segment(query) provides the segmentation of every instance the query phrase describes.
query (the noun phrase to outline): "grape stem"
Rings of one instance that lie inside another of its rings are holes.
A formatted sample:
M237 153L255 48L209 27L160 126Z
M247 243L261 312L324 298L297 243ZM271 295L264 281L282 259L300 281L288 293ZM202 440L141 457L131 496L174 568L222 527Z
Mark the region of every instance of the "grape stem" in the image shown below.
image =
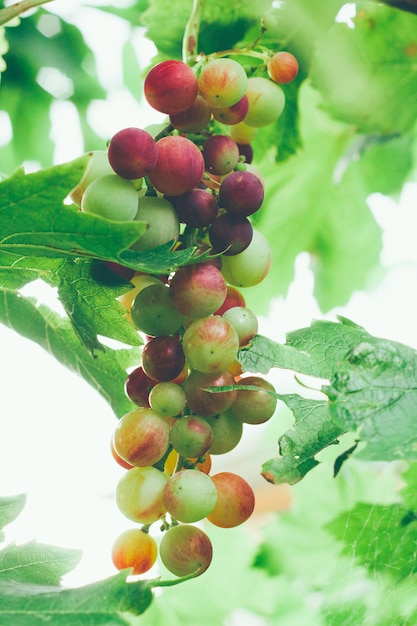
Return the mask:
M6 24L10 21L16 17L29 10L51 1L52 0L23 0L21 1L1 9L0 12L0 26Z
M185 27L183 39L182 52L183 61L192 67L196 62L198 54L198 40L200 25L205 5L205 0L193 0L193 5L190 16Z

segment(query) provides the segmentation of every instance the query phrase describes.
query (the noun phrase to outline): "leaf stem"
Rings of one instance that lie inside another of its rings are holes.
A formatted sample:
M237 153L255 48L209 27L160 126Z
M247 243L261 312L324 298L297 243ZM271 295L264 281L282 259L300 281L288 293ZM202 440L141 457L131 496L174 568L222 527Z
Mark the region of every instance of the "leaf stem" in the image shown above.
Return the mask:
M183 38L182 53L183 61L191 66L195 64L198 56L198 38L201 21L205 5L205 0L193 0L193 5L191 13L186 25Z
M21 0L21 1L7 7L0 9L0 26L5 24L10 21L14 18L31 9L47 3L53 0Z

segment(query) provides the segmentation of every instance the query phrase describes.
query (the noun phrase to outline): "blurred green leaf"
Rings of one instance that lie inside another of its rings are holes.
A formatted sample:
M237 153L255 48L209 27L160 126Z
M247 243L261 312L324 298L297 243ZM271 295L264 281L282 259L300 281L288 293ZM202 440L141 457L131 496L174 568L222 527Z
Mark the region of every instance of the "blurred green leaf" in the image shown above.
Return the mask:
M0 542L4 540L4 535L3 531L4 527L16 519L23 509L25 505L26 501L26 494L20 494L15 496L0 497Z

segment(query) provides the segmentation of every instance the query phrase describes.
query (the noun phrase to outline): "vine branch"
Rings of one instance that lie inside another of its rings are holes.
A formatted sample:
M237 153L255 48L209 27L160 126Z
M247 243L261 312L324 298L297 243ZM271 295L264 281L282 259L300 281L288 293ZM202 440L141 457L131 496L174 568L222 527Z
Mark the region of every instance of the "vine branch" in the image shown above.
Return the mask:
M198 53L198 40L200 25L204 10L205 4L205 0L193 0L193 5L190 16L188 20L184 31L182 51L183 61L189 65L194 65L197 59Z
M29 10L52 1L53 0L21 0L21 1L7 7L0 9L0 27L16 17Z

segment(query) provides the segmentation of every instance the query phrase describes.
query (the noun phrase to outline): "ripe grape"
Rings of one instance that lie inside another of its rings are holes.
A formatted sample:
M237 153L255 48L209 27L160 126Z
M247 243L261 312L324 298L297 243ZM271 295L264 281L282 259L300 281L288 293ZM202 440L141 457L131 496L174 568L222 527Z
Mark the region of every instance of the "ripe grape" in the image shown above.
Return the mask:
M150 339L145 345L142 351L142 359L141 363L146 375L158 382L171 381L177 377L183 370L185 363L185 358L182 345L178 336L161 335Z
M149 396L149 401L151 408L160 414L166 417L174 417L179 415L184 411L187 402L185 393L182 387L175 383L169 381L157 383L151 390Z
M237 61L227 58L220 58L211 61L204 65L198 78L198 88L200 93L211 107L219 108L223 108L231 106L237 103L245 94L247 86L248 80L246 73L242 66Z
M202 177L204 170L204 158L199 148L188 138L181 136L166 136L159 140L156 144L158 151L158 160L156 166L149 175L149 179L154 188L158 191L163 194L175 196L190 190L198 185Z
M213 509L217 499L217 492L212 480L208 475L196 469L182 469L171 476L166 483L163 490L163 499L164 505L169 514L177 521L188 523L196 522L206 517Z
M155 464L164 456L168 449L169 443L169 435L170 429L167 421L153 410L146 407L139 407L125 414L119 421L113 436L113 441L115 450L120 457L128 463L134 466L141 467Z
M191 368L207 373L220 372L233 362L237 355L239 347L239 339L235 330L231 324L221 316L212 315L196 319L186 330L183 337L183 348L186 360Z
M217 315L222 315L229 309L233 307L246 307L246 301L242 293L235 287L231 285L227 285L227 292L226 297L222 305L215 313Z
M222 272L227 282L233 285L241 288L254 286L263 281L268 274L270 270L272 262L272 252L270 244L264 235L255 228L253 231L253 237L249 245L240 253L234 256L224 256L222 260Z
M205 163L205 167L208 172L218 175L224 175L230 173L237 165L239 157L239 149L236 142L229 135L222 135L213 135L206 139L203 145L203 155Z
M255 503L255 497L252 487L240 476L231 472L221 472L211 477L216 487L218 496L216 504L212 511L206 518L215 525L224 528L230 528L238 526L247 520L251 515L254 509Z
M112 137L108 146L108 159L111 166L116 173L120 176L127 179L138 179L148 175L154 168L156 164L158 156L156 144L153 138L147 131L134 127L129 127L116 132Z
M241 216L248 216L256 212L262 204L264 197L264 186L258 176L249 171L237 171L233 172L222 181L219 191L219 205L231 214Z
M214 374L201 372L194 370L190 374L184 384L184 390L189 408L198 415L203 417L216 415L228 409L233 403L237 396L237 390L232 390L223 392L215 393L205 390L211 387L216 387L233 386L235 381L231 373L225 370Z
M222 316L229 321L235 329L238 335L240 347L246 346L258 332L258 321L256 316L251 310L246 307L237 306L229 309Z
M174 242L178 240L180 232L180 226L178 216L172 204L167 200L160 197L144 196L139 198L137 212L135 216L135 221L140 221L147 222L148 227L144 234L130 247L134 250L141 251L151 249L169 242Z
M211 427L213 434L213 440L208 452L211 455L218 455L228 453L236 447L242 438L243 430L243 424L234 414L230 408L217 416L207 417L204 418Z
M160 112L168 114L173 114L188 109L193 103L198 93L198 86L197 79L191 67L182 61L171 59L159 63L150 69L145 78L144 85L144 94L147 101L153 108Z
M176 129L186 133L196 133L204 129L209 123L211 119L211 110L206 100L199 95L198 94L191 106L185 110L169 115L169 123Z
M238 385L253 386L260 388L257 390L238 389L236 399L231 408L232 413L243 423L254 424L262 424L269 420L275 413L277 402L274 386L268 381L259 376L248 376L240 379Z
M184 223L194 228L202 228L212 224L218 213L218 205L215 196L208 190L199 188L195 188L188 192L181 194L178 198L175 206L179 219Z
M245 124L256 128L265 126L271 124L277 120L283 112L285 104L285 96L284 92L280 86L274 82L264 77L256 76L248 79L248 84L246 93L249 101L249 109L244 121Z
M178 453L187 458L198 458L205 454L209 449L213 439L213 434L210 425L201 417L192 415L188 415L179 418L175 421L171 429L170 436L170 440L173 447Z
M200 575L205 572L211 563L213 550L211 542L207 534L198 527L188 524L181 524L172 527L164 533L159 546L161 560L165 567L172 573L177 576L186 576L191 574Z
M154 564L157 558L158 550L156 542L154 538L139 528L132 528L121 533L114 542L112 547L111 556L114 566L119 570L132 568L132 575L138 575L147 572Z
M209 232L209 240L215 252L223 252L222 265L225 257L238 255L244 251L251 243L253 235L253 228L251 223L246 216L240 216L226 212L218 215L210 227Z
M270 58L267 64L267 71L270 78L275 82L285 84L294 80L298 73L299 69L299 65L295 56L289 52L285 51L279 51Z
M150 336L167 335L175 334L181 326L183 321L183 315L174 307L170 298L169 287L161 282L158 284L153 284L149 285L140 291L136 296L132 304L131 311L132 320L135 326L141 331Z
M238 143L239 152L241 157L244 157L244 162L247 166L247 164L251 164L253 159L254 153L253 149L250 143L246 143L244 144Z
M169 477L163 472L152 466L146 467L134 467L126 472L119 481L116 487L115 496L117 506L122 514L132 521L142 524L151 524L163 517L166 513L166 508L163 502L163 490Z
M219 308L224 301L227 291L226 283L220 270L210 263L183 266L177 270L171 280L169 290L171 301L175 307L182 314L192 319L209 315Z
M128 221L134 219L138 210L138 193L131 181L122 178L116 174L109 174L100 177L91 182L86 189L82 197L81 206L81 210L84 212L97 215L115 221Z
M240 100L233 105L228 107L222 108L211 107L211 111L214 118L218 121L226 125L234 125L239 123L243 121L248 111L249 105L248 99L246 93Z
M142 407L149 407L149 396L150 388L156 383L146 375L142 367L140 365L128 374L125 383L125 392L128 398L135 404Z
M120 457L120 456L115 450L113 437L112 436L111 441L110 448L113 459L124 469L131 469L133 466Z

